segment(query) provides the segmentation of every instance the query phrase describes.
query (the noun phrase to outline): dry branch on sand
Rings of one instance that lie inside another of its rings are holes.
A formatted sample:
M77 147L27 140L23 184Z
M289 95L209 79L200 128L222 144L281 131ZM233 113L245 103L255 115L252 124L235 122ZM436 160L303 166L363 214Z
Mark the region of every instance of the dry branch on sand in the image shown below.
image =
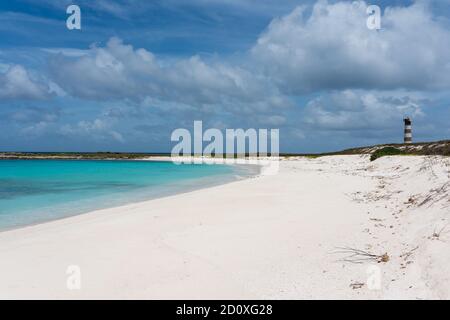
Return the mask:
M367 251L362 250L349 247L338 247L334 253L340 254L344 254L348 255L339 261L354 263L362 263L371 261L379 263L383 262L384 264L390 260L389 254L385 253L381 255L374 254Z
M400 255L400 258L403 258L405 261L408 260L411 255L420 247L418 246L417 246L412 249Z
M435 229L431 237L432 240L440 240L441 236L443 233L447 233L449 231L444 232L444 231L448 226L448 224L447 224L437 231L436 229Z
M450 182L446 182L441 186L437 188L432 189L426 196L424 200L420 203L417 205L420 207L428 203L430 207L430 205L438 202L444 199L447 199L449 195L448 196L448 191L450 188Z

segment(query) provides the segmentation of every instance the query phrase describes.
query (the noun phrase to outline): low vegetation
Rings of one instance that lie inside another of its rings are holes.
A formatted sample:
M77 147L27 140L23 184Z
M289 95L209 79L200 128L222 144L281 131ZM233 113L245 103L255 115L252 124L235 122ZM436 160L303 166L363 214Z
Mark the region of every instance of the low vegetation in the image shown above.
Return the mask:
M443 141L406 144L387 144L355 148L334 152L311 154L285 154L281 153L280 156L284 157L303 156L311 158L315 158L323 156L338 155L370 154L372 161L382 156L403 154L404 155L433 155L450 156L450 139ZM0 152L0 159L75 159L98 160L132 160L155 156L170 156L170 153L130 153L108 152L92 152L88 153L68 152ZM225 156L221 154L215 155L215 154L211 157L222 157ZM247 154L245 156L255 156Z
M168 155L166 154L156 154L134 153L125 153L103 152L80 153L74 152L9 152L0 152L0 159L60 159L75 160L79 159L88 160L131 160L140 159L151 156L157 156Z
M282 154L282 156L299 156L316 157L336 155L349 155L368 154L372 155L379 150L390 148L396 149L401 151L403 153L397 153L395 154L412 155L431 155L450 156L450 140L442 140L444 141L429 142L425 142L409 144L386 144L355 148L347 149L341 151L324 153L316 154Z
M406 153L405 152L397 148L393 147L385 147L375 151L371 154L370 161L375 161L375 160L384 156L402 155Z

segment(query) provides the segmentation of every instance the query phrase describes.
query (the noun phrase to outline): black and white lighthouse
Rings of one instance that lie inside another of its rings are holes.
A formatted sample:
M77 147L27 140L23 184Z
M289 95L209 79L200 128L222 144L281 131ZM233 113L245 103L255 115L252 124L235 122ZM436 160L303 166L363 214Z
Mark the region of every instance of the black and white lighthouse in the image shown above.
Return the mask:
M409 117L405 117L407 118L404 118L404 144L408 144L412 143L412 122L410 118Z

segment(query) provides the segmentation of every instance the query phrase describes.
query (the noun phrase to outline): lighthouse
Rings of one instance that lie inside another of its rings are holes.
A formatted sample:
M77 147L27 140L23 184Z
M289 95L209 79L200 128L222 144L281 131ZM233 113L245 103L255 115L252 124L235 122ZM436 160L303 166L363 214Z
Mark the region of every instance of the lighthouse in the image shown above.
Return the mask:
M407 118L404 118L404 144L408 144L412 143L412 122L410 118L409 117L405 117Z

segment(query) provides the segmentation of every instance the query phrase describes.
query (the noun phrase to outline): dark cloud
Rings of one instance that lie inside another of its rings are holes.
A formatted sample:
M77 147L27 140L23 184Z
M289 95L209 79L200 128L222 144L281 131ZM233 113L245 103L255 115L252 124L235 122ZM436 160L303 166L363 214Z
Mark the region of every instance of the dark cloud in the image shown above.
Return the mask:
M398 128L404 116L410 116L415 118L419 118L424 116L420 99L390 96L386 93L346 90L324 94L308 102L304 114L304 120L308 127L317 130L346 131L350 132L355 131L376 131L376 135L391 128Z
M49 122L54 122L58 120L61 116L62 112L60 108L48 107L26 107L24 108L19 108L11 112L7 115L8 119L17 122L25 123L34 122L42 122L40 121Z

